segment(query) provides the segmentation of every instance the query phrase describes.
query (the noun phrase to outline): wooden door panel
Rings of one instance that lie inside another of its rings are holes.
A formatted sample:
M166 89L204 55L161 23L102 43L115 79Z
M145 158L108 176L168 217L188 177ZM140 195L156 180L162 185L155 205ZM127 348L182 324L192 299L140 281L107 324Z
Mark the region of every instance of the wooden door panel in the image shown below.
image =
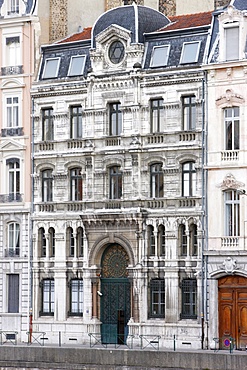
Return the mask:
M224 339L231 337L235 339L236 348L245 348L247 345L247 278L230 276L229 277L225 277L219 280L219 285L218 283L219 291L218 301L219 307L219 333L221 348L224 348Z
M238 323L237 321L238 328L238 332L237 339L238 343L238 348L243 348L245 349L247 345L247 289L238 290L237 295L237 317Z

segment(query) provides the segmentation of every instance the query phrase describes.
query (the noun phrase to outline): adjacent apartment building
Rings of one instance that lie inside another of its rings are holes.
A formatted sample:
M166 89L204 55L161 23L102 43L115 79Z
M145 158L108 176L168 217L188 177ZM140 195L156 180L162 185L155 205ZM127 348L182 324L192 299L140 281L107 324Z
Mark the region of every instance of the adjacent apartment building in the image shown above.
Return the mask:
M0 110L1 114L0 121L0 327L3 332L11 331L18 333L18 340L26 340L26 333L28 329L30 294L30 256L29 252L31 235L30 230L31 192L31 105L30 92L35 66L35 35L37 27L37 18L35 14L35 1L14 1L6 0L0 2L0 41L1 45L0 62Z

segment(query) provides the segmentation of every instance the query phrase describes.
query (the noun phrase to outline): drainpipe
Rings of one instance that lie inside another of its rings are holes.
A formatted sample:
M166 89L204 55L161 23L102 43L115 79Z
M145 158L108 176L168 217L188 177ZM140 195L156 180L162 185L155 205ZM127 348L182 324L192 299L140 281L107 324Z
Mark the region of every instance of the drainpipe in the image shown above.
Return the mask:
M204 347L204 342L205 336L204 329L206 309L205 305L205 301L206 289L207 285L205 280L206 278L206 269L204 255L206 236L207 238L206 227L206 193L207 189L206 184L206 172L205 168L206 162L206 130L205 107L206 102L205 99L206 94L205 91L206 79L206 75L204 72L204 77L202 81L202 228L203 236L202 234L201 257L201 285L202 283L201 292L201 349L205 348Z
M30 291L29 298L30 296L29 308L30 312L29 313L29 339L31 344L32 336L32 329L33 307L33 273L32 269L33 259L33 224L34 202L34 99L32 98L32 117L31 138L31 217L29 217L30 246L29 259L29 283Z

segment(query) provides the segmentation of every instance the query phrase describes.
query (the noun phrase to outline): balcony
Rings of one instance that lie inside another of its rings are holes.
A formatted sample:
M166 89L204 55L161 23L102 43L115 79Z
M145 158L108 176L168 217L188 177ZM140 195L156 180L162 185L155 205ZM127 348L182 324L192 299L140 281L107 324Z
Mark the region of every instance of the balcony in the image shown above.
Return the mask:
M188 209L195 208L197 209L201 207L201 198L197 197L189 198L173 198L165 199L167 198L147 199L129 199L99 200L95 201L91 200L83 201L66 201L62 202L38 203L36 205L36 210L39 212L50 212L48 213L60 212L64 213L71 212L76 212L80 213L89 210L95 210L104 212L109 211L122 210L123 212L125 208L127 213L131 209L136 208L142 208L147 210L160 209L182 209L186 208Z
M1 67L1 74L2 76L13 75L23 74L24 73L23 68L23 66L21 65L17 66L11 66Z
M18 193L11 193L9 194L0 194L0 203L9 203L18 202L22 202L23 200L22 194Z
M233 236L227 236L229 237L225 237L221 238L221 240L222 248L227 249L238 249L239 247L239 237Z
M226 150L221 152L221 160L224 161L230 161L228 162L238 161L239 159L239 150Z
M2 137L15 136L22 136L24 135L23 128L24 127L16 127L12 128L6 128L1 130L1 135Z
M4 251L4 256L7 257L19 257L20 255L20 249L18 248L6 248Z

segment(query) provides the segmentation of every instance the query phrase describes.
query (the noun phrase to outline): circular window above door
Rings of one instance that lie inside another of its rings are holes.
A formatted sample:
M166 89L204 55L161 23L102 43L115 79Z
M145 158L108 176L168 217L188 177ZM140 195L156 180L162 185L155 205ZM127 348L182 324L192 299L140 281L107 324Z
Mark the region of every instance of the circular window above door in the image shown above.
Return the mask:
M110 61L114 64L118 64L123 60L125 53L125 49L124 44L120 41L113 41L109 48L109 57Z

